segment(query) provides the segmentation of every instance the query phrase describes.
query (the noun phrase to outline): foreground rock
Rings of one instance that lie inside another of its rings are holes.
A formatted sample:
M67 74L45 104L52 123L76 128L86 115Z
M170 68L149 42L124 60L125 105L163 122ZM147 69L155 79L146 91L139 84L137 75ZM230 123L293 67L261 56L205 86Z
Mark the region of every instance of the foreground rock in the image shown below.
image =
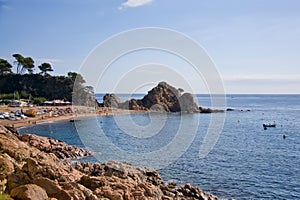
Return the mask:
M31 136L24 136L25 143L22 138L12 133L4 127L0 125L0 180L2 191L10 194L12 198L23 200L27 199L38 200L50 199L67 200L84 200L113 199L117 200L128 199L154 199L217 199L215 196L205 193L198 188L189 184L182 187L175 184L165 184L157 172L153 169L141 167L135 167L130 164L113 161L101 164L97 163L76 163L74 167L58 158L54 153L43 150L45 148L35 144L30 144L30 141L40 141L46 143L51 143L48 138L42 139L41 138L27 139ZM59 142L55 144L61 145ZM59 150L53 147L53 149Z
M78 148L74 146L68 145L65 143L61 141L39 136L32 134L24 134L26 135L22 135L18 136L21 141L25 142L31 146L35 147L40 150L47 153L54 153L57 157L61 159L72 158L77 158L91 155L91 152L88 151L83 149Z

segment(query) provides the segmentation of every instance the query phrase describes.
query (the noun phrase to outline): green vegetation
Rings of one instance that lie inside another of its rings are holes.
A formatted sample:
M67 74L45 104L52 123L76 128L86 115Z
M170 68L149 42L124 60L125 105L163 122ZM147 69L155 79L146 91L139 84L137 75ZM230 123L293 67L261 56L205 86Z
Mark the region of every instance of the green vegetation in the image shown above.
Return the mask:
M46 101L46 98L42 97L34 97L30 100L32 100L33 104L39 105Z
M13 99L15 98L15 95L13 94L0 94L0 99L4 100L5 99L10 99L8 100Z
M27 70L29 74L32 74L35 66L34 67L34 62L32 58L30 57L23 57L22 55L18 54L13 54L13 56L16 60L15 62L17 66L17 74L21 74L24 73L25 70Z
M12 199L9 194L0 194L0 200L5 200Z
M2 164L1 166L0 164L0 173L3 173L6 169L6 165Z
M41 71L41 73L39 74L50 75L46 72L54 71L53 70L50 64L48 63L43 63L39 66L38 67Z
M93 100L93 88L89 86L85 86L85 81L81 75L75 72L70 72L65 76L51 76L48 72L54 71L50 63L43 63L38 66L40 73L33 73L35 69L34 60L30 57L25 57L20 54L12 54L15 59L14 63L16 71L16 74L12 70L13 66L5 59L0 58L0 99L29 99L35 103L40 104L46 100L61 99L68 101L72 101L72 97L76 99L80 105L86 105L89 100Z
M8 73L12 73L12 69L11 71L12 66L8 61L0 58L0 74L2 75Z

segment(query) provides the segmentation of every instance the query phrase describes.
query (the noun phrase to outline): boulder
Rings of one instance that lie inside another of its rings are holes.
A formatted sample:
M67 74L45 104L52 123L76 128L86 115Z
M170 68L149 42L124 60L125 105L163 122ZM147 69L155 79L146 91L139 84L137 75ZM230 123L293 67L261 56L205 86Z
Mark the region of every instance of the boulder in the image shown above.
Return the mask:
M4 154L0 154L0 179L2 178L6 178L6 177L14 172L14 164L12 164L16 161L10 157L5 153Z
M103 98L103 105L106 107L118 108L120 103L121 103L121 100L117 95L113 94L105 94L105 96Z
M184 187L181 187L177 190L180 191L185 197L195 199L212 200L217 200L217 197L214 196L210 194L208 194L204 192L197 187L190 185L192 184L187 183Z
M45 190L39 186L38 186L34 184L25 184L27 185L22 185L12 190L11 189L10 196L13 198L21 200L44 200L48 199L48 196Z
M191 113L195 112L199 112L199 109L194 99L194 96L192 94L188 93L185 93L179 97L180 108L181 112L187 112Z
M60 199L60 197L62 197L66 198L66 196L68 196L62 189L58 182L59 181L54 181L44 177L40 177L33 180L33 183L43 188L44 188L47 193L49 197L54 197L58 199Z
M91 152L87 151L88 150L81 149L71 145L69 145L61 141L49 138L39 136L32 134L26 134L19 136L20 140L27 143L31 146L35 147L38 149L47 153L54 153L57 157L61 159L72 158L78 158L91 155Z

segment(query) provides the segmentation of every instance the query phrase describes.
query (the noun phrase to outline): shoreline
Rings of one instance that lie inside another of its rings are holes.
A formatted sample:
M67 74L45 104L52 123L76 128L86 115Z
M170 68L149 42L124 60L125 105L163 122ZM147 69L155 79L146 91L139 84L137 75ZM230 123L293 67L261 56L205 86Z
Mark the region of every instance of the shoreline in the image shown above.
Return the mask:
M72 120L73 119L77 119L89 117L108 116L113 115L139 113L147 113L150 111L140 110L133 110L119 109L103 108L99 108L101 109L93 110L93 112L76 114L78 113L76 112L70 113L54 117L54 116L50 117L45 115L42 115L34 117L29 117L25 119L17 120L12 120L6 119L0 120L0 125L6 126L10 126L16 128L20 128L37 125L37 124L55 122ZM0 112L10 112L17 109L13 107L9 107L5 106L7 107L0 107ZM42 109L47 108L43 106L39 106L41 107L33 107L36 109ZM70 106L59 106L59 108L67 108ZM74 109L74 107L71 108ZM57 107L52 107L55 108Z
M58 200L75 199L91 199L95 200L106 199L116 199L120 200L137 199L188 199L193 200L200 199L217 200L217 197L209 193L205 192L198 187L187 183L183 185L178 185L173 182L166 183L161 177L158 171L152 168L142 167L137 167L127 162L109 161L102 163L95 163L77 162L73 165L64 159L82 157L91 154L87 151L67 144L61 141L32 134L20 135L0 125L0 144L1 148L0 163L2 167L1 174L1 191L9 197L16 199L54 199Z

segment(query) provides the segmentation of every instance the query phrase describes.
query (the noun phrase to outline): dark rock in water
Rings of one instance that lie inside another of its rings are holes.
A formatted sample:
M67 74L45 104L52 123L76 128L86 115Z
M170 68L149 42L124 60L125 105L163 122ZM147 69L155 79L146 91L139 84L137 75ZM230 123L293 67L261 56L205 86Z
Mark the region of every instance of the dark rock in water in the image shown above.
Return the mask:
M223 113L224 111L225 110L213 109L209 108L205 108L199 107L200 113Z
M121 103L121 100L117 95L113 94L106 94L103 98L103 105L106 107L118 108L120 103Z
M250 109L244 110L242 109L239 111L244 112L250 112L251 110Z
M235 110L231 108L227 108L226 111L233 111Z

